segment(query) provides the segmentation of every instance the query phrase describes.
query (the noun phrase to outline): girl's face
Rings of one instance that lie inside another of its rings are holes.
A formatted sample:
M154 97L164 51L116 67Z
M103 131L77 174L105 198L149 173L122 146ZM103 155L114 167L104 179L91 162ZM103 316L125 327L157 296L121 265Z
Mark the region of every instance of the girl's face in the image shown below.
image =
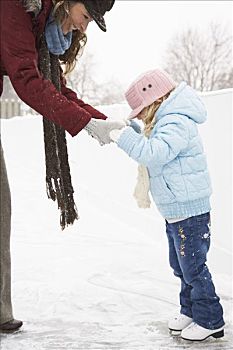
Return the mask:
M61 27L63 32L65 35L69 32L73 31L74 30L79 30L82 34L86 31L88 24L93 20L92 18L87 11L84 5L80 2L78 2L71 6L69 10L68 16L63 23Z
M147 107L145 107L135 118L139 119L137 120L142 120L146 117L147 111Z

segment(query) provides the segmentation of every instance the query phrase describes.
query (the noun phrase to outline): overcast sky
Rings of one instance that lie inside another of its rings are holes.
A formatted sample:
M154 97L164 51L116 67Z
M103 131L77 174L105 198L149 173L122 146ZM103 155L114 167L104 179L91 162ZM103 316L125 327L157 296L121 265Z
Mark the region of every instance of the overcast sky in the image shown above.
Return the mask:
M169 41L174 34L190 26L201 30L205 32L212 21L225 25L232 31L232 1L159 1L117 0L112 10L105 15L108 30L107 33L102 32L94 22L90 24L87 31L88 41L86 52L90 51L94 54L97 63L96 70L99 80L114 79L118 80L125 87L142 72L148 69L161 66L163 61L166 47Z

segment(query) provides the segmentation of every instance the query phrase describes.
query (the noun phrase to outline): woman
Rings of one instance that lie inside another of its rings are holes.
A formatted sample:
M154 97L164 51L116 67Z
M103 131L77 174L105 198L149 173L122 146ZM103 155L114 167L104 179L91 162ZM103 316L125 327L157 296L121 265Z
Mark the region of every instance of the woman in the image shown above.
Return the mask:
M90 0L76 1L42 0L2 0L0 5L1 21L0 89L0 95L3 89L3 75L8 75L17 94L23 101L47 119L69 132L73 136L77 135L84 127L94 137L99 140L102 144L110 142L110 138L106 138L106 131L123 127L122 123L108 121L104 121L107 117L91 106L78 99L75 93L65 86L65 80L61 73L60 82L60 93L55 87L52 82L43 75L40 69L41 59L39 55L42 38L45 38L48 51L55 55L59 55L60 62L65 65L66 74L74 68L76 57L86 42L85 30L93 19L102 30L106 31L104 16L105 12L111 10L115 0ZM11 298L10 240L11 208L9 187L2 148L1 149L1 208L0 263L0 331L14 331L22 327L22 322L14 319L12 311Z

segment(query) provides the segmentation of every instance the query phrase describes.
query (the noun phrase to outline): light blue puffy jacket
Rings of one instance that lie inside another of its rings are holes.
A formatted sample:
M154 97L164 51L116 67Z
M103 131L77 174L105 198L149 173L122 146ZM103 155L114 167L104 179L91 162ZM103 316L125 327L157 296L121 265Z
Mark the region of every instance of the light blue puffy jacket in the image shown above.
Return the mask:
M133 128L129 127L123 132L117 142L118 146L137 162L147 167L150 179L150 190L154 201L164 218L181 218L199 215L210 211L210 207L209 198L211 194L211 187L207 164L201 140L198 133L197 124L203 123L206 119L206 110L204 105L195 90L194 90L183 81L161 105L157 112L157 121L153 129L149 138L136 132Z

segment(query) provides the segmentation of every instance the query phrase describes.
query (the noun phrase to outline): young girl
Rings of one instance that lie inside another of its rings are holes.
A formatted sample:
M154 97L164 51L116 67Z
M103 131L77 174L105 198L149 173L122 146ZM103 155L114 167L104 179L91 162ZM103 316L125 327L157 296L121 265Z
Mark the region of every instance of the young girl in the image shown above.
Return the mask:
M113 141L132 158L139 163L139 171L138 182L134 194L140 207L148 207L150 203L148 195L149 190L158 209L165 219L169 248L169 255L170 265L174 271L175 276L179 277L181 281L180 302L180 313L168 322L169 330L180 331L183 339L200 341L210 337L219 338L224 335L223 309L215 292L215 288L210 273L206 264L206 257L210 244L210 207L209 198L211 194L211 188L206 159L197 126L206 120L206 111L204 105L195 91L183 81L178 86L167 73L161 70L155 69L142 75L135 81L131 85L126 93L126 99L132 109L129 119L138 118L144 122L144 134L140 133L137 123L133 121L130 126L120 130L114 130L109 133Z

